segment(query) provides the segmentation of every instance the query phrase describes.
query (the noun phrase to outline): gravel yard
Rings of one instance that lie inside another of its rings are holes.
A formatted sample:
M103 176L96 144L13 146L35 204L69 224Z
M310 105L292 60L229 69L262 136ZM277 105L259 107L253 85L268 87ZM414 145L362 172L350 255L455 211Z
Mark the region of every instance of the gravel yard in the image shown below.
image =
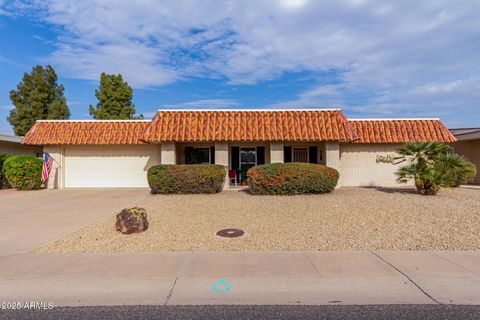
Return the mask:
M331 194L300 196L254 196L242 191L226 191L213 195L150 195L144 203L131 204L147 208L150 228L142 234L122 235L114 229L115 218L92 225L38 250L36 252L134 252L210 250L208 251L269 250L376 250L380 249L399 250L480 250L480 190L470 189L448 189L440 191L438 196L419 196L409 189L341 188ZM244 229L247 234L240 238L230 239L213 236L217 230L230 227Z

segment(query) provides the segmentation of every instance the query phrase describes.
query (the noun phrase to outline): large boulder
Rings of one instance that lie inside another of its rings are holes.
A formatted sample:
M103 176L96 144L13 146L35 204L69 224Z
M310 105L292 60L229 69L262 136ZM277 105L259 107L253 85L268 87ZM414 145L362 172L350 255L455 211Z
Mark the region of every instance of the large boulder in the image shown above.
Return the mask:
M134 208L123 209L120 213L116 215L116 229L121 232L125 234L138 233L142 232L148 229L148 223L146 210L144 208L132 207Z

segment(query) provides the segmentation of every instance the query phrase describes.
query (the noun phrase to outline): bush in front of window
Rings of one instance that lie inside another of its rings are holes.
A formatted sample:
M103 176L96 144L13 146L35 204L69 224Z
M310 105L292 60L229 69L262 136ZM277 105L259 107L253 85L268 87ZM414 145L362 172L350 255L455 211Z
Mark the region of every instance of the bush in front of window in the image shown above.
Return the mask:
M332 168L320 164L300 163L275 163L256 166L248 170L248 183L251 193L265 195L269 194L274 195L285 195L308 194L328 193L333 191L337 184L339 177L338 171Z
M21 190L30 190L39 189L41 186L42 160L30 155L9 156L3 163L3 171L4 177L12 187Z
M199 164L197 165L158 165L151 167L148 171L148 181L152 194L180 194L203 193L217 193L222 191L226 173L223 166L211 164Z

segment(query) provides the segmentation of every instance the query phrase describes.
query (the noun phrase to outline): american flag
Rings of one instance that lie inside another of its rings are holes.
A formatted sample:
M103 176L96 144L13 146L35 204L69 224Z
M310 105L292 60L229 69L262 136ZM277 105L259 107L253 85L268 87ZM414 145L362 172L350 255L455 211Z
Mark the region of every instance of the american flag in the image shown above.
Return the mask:
M45 151L43 157L42 176L42 182L45 183L48 181L52 166L53 162L53 158L46 152Z

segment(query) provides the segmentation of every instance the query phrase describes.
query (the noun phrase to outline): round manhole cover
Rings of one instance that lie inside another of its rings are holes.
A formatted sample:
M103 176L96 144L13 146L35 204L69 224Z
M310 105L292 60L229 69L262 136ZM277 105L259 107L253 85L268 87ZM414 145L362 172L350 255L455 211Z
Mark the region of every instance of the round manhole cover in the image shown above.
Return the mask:
M245 232L243 230L239 229L230 228L228 229L223 229L216 232L216 235L222 237L233 238L242 236Z

